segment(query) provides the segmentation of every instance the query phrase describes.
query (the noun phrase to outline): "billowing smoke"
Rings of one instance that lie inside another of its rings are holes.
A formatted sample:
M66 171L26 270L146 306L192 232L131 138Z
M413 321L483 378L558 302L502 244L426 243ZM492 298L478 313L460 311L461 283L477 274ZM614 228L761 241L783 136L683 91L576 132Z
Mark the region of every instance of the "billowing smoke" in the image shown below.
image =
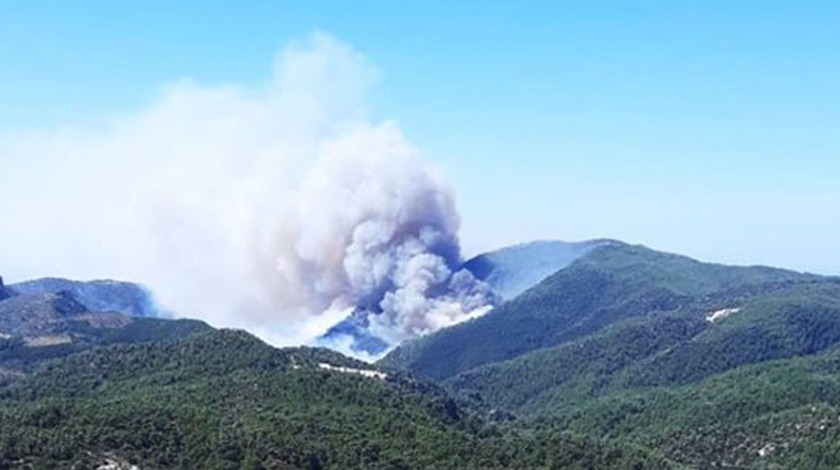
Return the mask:
M11 280L55 274L84 279L108 277L141 281L153 289L163 304L181 315L206 319L216 325L248 328L278 345L310 342L358 308L368 313L366 329L389 346L482 313L492 299L487 287L459 268L458 221L452 192L391 121L372 123L366 116L365 97L379 74L357 52L328 36L317 34L284 49L278 56L270 83L257 88L201 85L185 80L163 88L158 99L139 112L119 117L97 129L66 128L9 135L0 139L0 199L3 213L0 222L0 267Z
M326 144L316 165L303 181L291 212L266 252L257 257L263 264L264 279L280 304L292 303L308 312L341 311L357 307L376 313L371 318L372 333L392 344L456 323L487 304L490 299L490 292L466 270L456 271L461 263L457 236L458 220L451 191L429 170L415 150L407 146L392 123L362 130Z

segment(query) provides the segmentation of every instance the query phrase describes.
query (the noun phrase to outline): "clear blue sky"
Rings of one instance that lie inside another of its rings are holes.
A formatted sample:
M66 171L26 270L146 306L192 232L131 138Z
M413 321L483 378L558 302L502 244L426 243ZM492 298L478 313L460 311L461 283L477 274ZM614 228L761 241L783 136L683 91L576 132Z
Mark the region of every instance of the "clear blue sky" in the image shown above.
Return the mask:
M267 79L271 58L283 44L317 30L328 32L365 54L382 72L382 81L373 96L373 116L396 119L414 144L444 169L457 191L467 252L534 238L578 239L610 236L715 261L770 264L840 274L840 3L827 1L601 1L591 2L313 1L299 2L29 1L7 0L0 3L0 133L91 122L140 107L153 98L161 85L187 76L203 83L259 84Z

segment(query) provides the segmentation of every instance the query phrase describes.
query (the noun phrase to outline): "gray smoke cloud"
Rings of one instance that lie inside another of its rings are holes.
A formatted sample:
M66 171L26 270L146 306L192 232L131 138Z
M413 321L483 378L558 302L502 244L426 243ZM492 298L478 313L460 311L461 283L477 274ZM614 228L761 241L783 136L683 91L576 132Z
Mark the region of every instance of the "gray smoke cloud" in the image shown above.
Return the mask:
M376 312L371 318L371 332L392 345L458 322L474 315L492 299L489 289L465 270L458 270L461 263L457 234L459 222L451 190L430 170L416 151L406 145L393 123L330 142L316 165L304 180L292 209L266 253L257 257L267 263L262 270L279 304L295 298L299 307L310 312L344 312L357 306Z
M483 313L493 299L487 287L459 268L458 219L452 190L406 139L395 122L371 122L364 103L379 74L357 51L327 35L317 34L286 46L277 56L271 80L264 87L248 88L229 85L202 85L186 79L162 88L158 98L140 111L117 117L97 128L71 127L6 135L0 138L0 199L2 203L0 265L10 281L55 274L82 279L110 277L140 281L150 287L164 305L181 315L205 319L216 325L244 327L279 345L309 343L359 305L371 311L370 332L392 345Z

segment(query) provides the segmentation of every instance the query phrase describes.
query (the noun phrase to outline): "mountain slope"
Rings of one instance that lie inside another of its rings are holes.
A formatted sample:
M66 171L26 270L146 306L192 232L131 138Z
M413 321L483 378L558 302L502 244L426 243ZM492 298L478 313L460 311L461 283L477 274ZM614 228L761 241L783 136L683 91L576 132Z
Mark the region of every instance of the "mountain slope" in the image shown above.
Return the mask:
M368 371L372 367L326 350L301 348L275 350L244 332L220 330L163 342L96 348L45 364L34 373L0 389L0 467L15 466L92 468L109 459L150 468L540 468L668 468L661 460L643 452L602 445L557 433L519 434L487 426L464 410L437 388L399 374L387 376Z
M77 301L70 292L62 292L31 295L17 295L0 301L0 372L0 379L27 371L42 361L88 349L96 345L119 343L128 343L178 338L210 329L205 323L193 320L174 320L133 317L116 313L91 311Z
M464 372L447 380L449 387L467 393L478 394L494 405L524 413L546 415L573 402L599 396L614 391L660 386L673 386L693 383L742 366L778 359L813 355L840 345L840 282L827 280L790 286L739 302L740 308L726 317L710 321L709 316L687 309L645 318L637 318L615 324L596 334L564 344L531 352L506 361L489 364Z
M698 314L730 307L732 301L788 285L818 281L822 277L763 267L734 267L702 263L686 257L653 251L644 247L614 243L597 248L514 299L502 305L480 318L433 334L403 346L386 356L381 364L406 369L435 380L443 379L485 364L502 361L539 349L558 345L586 337L620 321L686 308Z
M44 278L14 284L8 287L13 291L23 295L55 294L63 291L69 293L81 304L91 311L120 313L126 315L145 317L170 317L171 315L158 308L150 291L144 287L133 283L105 280L83 282L57 278Z
M837 468L840 463L840 400L840 279L760 267L741 268L708 264L635 246L619 245L598 248L512 301L473 322L442 331L395 352L383 364L402 366L438 380L445 388L481 407L516 416L515 427L579 433L607 442L644 448L690 468Z
M461 267L486 284L492 292L491 299L493 304L512 298L536 284L552 273L566 266L595 248L617 242L609 240L593 240L582 242L571 243L556 241L538 241L508 247L479 255L465 262ZM357 306L348 317L330 328L318 339L318 344L327 347L335 348L358 357L373 358L380 357L393 346L375 335L369 327L371 317L377 314L376 307L366 306Z
M585 431L592 437L655 449L675 461L698 468L792 468L831 469L840 467L840 351L834 348L816 355L776 360L745 366L690 384L673 387L660 386L612 391L590 400L561 403L563 399L557 394L551 398L555 405L552 422L558 429Z
M56 294L26 295L19 295L0 301L0 331L6 334L32 335L44 332L56 331L56 325L73 317L89 312L87 308L80 304L68 292L61 292Z
M498 296L503 300L510 300L555 272L569 265L595 248L617 242L607 240L593 240L581 242L538 241L507 247L479 255L465 262L464 267L478 279L487 282Z

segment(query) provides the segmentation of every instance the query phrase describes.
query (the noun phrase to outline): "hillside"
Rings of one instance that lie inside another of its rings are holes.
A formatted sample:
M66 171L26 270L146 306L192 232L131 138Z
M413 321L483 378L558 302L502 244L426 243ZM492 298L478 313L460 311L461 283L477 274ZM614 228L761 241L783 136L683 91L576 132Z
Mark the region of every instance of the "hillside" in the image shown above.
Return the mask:
M509 360L486 365L461 373L445 382L459 390L478 393L496 405L520 411L544 414L568 401L589 398L620 389L690 384L741 366L779 359L813 355L840 345L840 282L827 280L788 286L737 302L739 308L723 318L711 320L709 314L698 308L685 308L670 313L624 321L581 339L528 353Z
M91 311L102 312L110 312L142 317L170 317L171 315L158 307L150 291L144 287L133 283L108 280L101 280L84 282L58 278L43 278L14 284L9 286L10 290L21 295L55 294L61 292L67 292L78 302Z
M595 248L617 242L609 240L593 240L573 243L558 241L537 241L508 247L475 256L464 263L461 267L472 273L475 278L487 284L492 292L493 303L504 301L515 297L525 290L537 284L547 276L566 266ZM388 351L392 346L374 334L369 328L371 315L376 315L369 307L357 306L348 317L330 328L318 338L318 344L327 347L341 346L347 348L346 352L362 357L379 357Z
M384 375L367 365L326 350L301 348L275 350L244 332L219 330L170 341L95 348L44 364L36 371L0 389L0 467L32 467L92 468L106 461L136 464L143 468L271 469L312 468L630 468L668 468L662 460L637 450L603 445L562 433L514 433L483 423L437 388L403 375Z
M277 468L593 468L670 468L665 460L631 446L601 444L578 434L555 431L533 432L497 425L436 386L399 372L385 372L328 350L307 348L274 349L245 332L213 329L199 321L147 318L90 310L71 291L17 293L0 301L0 468L130 468Z
M96 345L150 341L178 338L210 329L205 323L194 320L171 320L133 317L116 313L91 311L77 301L70 292L62 292L31 295L18 294L0 301L0 373L0 382L5 377L28 370L42 361L84 350Z
M464 267L478 279L487 282L498 296L503 300L510 300L555 272L567 266L599 246L617 243L610 240L592 240L573 243L558 241L537 241L508 247L475 256L464 263Z
M644 247L614 243L598 248L547 278L536 286L478 319L443 330L396 349L382 360L383 365L407 369L431 379L440 380L485 364L507 360L528 352L580 339L623 320L686 308L696 314L731 307L733 301L786 285L819 281L822 277L763 267L733 267L703 263L681 256L657 252Z
M769 361L742 367L687 385L615 389L590 399L562 397L563 391L556 389L539 399L542 403L535 404L534 413L522 426L547 426L566 431L582 431L594 439L599 437L607 441L636 445L660 452L671 460L697 468L785 468L840 469L840 351L834 348L816 355Z
M395 351L382 364L404 367L439 381L445 388L484 409L503 410L519 418L514 425L525 429L549 429L577 433L608 442L650 449L677 463L693 467L778 468L836 468L840 463L838 438L840 343L840 279L760 267L732 267L709 264L636 246L616 245L599 248L484 317L437 333Z

